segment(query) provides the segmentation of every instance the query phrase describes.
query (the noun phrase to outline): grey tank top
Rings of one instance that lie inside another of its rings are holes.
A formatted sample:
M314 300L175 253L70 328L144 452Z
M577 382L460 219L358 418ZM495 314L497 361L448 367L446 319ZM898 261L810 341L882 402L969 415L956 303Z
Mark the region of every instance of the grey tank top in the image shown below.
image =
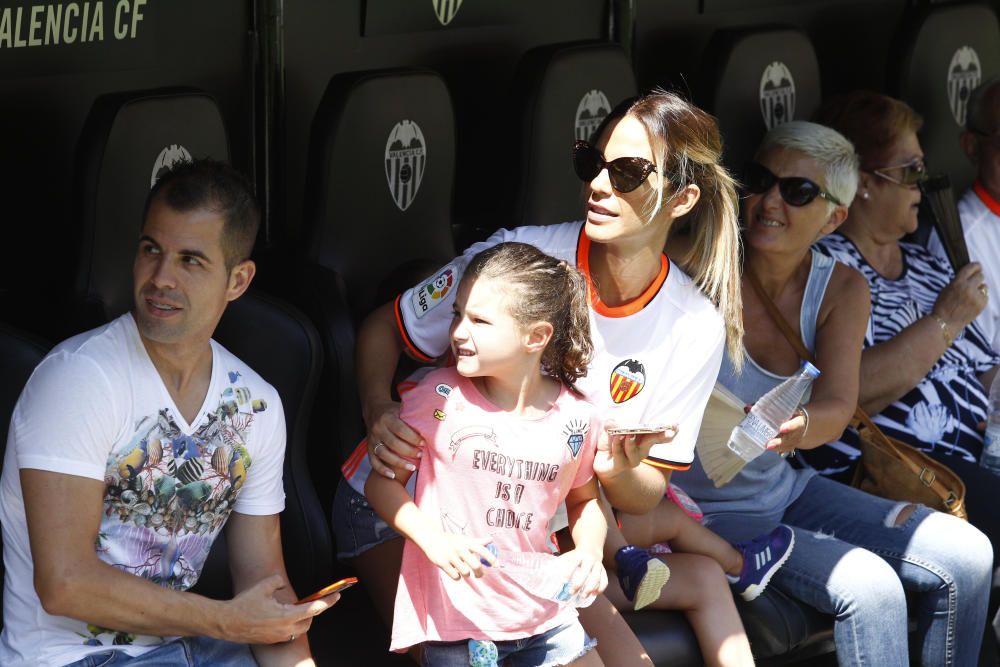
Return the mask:
M715 513L780 514L798 498L809 479L816 474L812 469L800 470L793 468L775 452L765 452L746 466L732 481L718 489L707 476L697 456L690 470L675 474L672 480L687 492L700 506L706 517L706 523L711 524L711 515ZM814 351L817 316L835 264L831 258L813 250L811 266L801 306L800 325L803 341L808 350ZM747 404L753 403L761 396L787 378L764 370L745 352L743 371L737 375L727 352L718 377L719 382Z

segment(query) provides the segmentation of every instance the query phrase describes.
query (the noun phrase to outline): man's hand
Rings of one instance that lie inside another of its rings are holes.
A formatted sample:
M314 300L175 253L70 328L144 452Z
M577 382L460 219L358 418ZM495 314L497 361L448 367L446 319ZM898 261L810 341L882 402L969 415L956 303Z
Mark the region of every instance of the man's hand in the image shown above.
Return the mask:
M425 443L422 437L399 417L400 403L393 401L384 401L373 406L366 414L366 423L370 424L367 438L369 458L374 471L390 479L395 479L394 467L413 471L417 469L411 461L419 458L422 454L422 449Z
M223 628L226 640L249 644L276 644L290 641L294 637L304 636L311 626L313 617L325 611L340 599L339 592L303 605L279 602L274 593L287 588L284 578L278 575L273 575L258 582L232 599L228 604L229 609L223 622Z

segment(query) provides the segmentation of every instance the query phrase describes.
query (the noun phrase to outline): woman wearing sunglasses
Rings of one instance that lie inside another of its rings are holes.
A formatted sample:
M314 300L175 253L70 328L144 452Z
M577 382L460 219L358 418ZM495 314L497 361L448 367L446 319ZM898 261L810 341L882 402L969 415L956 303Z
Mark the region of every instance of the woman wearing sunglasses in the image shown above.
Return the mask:
M746 465L731 481L717 489L699 462L676 480L701 505L707 526L729 540L741 540L782 522L795 532L795 549L771 580L771 586L835 618L834 635L839 665L909 666L906 590L914 595L922 642L913 662L929 666L975 664L985 617L990 571L990 547L982 533L958 519L920 507L887 501L789 464L783 457L799 451L818 451L841 434L853 413L859 390L859 368L868 314L868 289L862 275L813 249L811 244L835 231L845 221L858 184L858 162L851 143L833 129L797 120L771 129L745 173L745 251L743 289L745 355L740 373L727 355L718 380L748 405L796 371L802 359L769 313L769 300L814 357L821 372L804 407L782 426L766 452Z
M594 469L610 502L622 511L641 515L663 499L671 469L687 469L694 456L694 442L725 348L739 356L742 330L739 289L739 237L736 190L733 180L720 164L721 140L714 118L671 93L656 93L618 105L599 127L593 142L575 145L573 166L587 187L582 221L497 231L488 241L475 244L436 274L373 313L362 326L357 350L360 395L368 433L369 456L374 473L393 476L392 466L404 466L419 456L422 437L399 419L399 405L390 398L390 383L400 352L428 361L448 349L454 288L472 255L503 241L523 241L578 267L590 278L591 324L595 353L588 374L577 383L586 398L600 408L603 419L627 428L643 425L675 426L673 439L664 433L612 436L609 450L599 453ZM705 656L709 664L745 664L752 660L743 628L719 566L707 557L683 554L669 563L674 573L664 588L707 635L707 643L729 651ZM607 599L602 596L580 616L586 630L597 638L601 658L610 665L650 664L641 646ZM399 539L360 553L356 563L366 577L394 577L399 567ZM665 242L676 220L688 220L692 241L677 266L664 255ZM505 481L482 471L471 471L489 484Z
M856 92L826 105L821 112L822 120L852 139L861 158L860 193L838 233L823 240L822 248L836 259L858 269L868 280L871 292L871 320L861 364L861 404L885 432L948 464L967 484L966 506L972 523L984 531L995 545L1000 537L1000 516L995 511L995 490L1000 480L977 464L983 449L983 422L987 419L989 388L1000 360L974 320L986 305L988 295L981 266L974 262L954 273L949 264L918 245L899 240L917 227L917 205L921 195L918 185L924 179L923 156L916 134L923 120L903 102L876 93ZM813 455L810 462L825 473L850 473L858 453L846 438L840 447Z

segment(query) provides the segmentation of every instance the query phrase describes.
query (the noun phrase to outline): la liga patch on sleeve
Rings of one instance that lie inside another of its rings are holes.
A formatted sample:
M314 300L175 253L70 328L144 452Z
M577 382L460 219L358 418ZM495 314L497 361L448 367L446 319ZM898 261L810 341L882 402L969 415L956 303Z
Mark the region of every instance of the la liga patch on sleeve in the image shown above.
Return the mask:
M413 309L418 318L421 318L442 302L447 295L455 286L457 272L454 264L449 264L423 284L412 292L412 303Z

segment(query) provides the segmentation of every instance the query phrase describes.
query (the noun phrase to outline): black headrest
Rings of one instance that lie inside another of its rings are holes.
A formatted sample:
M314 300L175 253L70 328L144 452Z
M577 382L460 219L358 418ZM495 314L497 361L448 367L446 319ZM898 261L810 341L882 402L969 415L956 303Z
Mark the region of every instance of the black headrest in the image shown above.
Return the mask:
M816 54L808 37L799 30L777 27L748 29L725 29L714 33L707 49L701 79L704 86L697 101L717 117L724 142L724 163L738 174L753 155L768 129L792 119L808 120L820 102L820 75Z
M966 4L913 11L898 34L890 61L899 65L890 75L888 87L892 94L907 102L925 119L920 138L931 172L948 174L957 193L964 191L974 179L974 169L960 149L959 137L965 126L967 97L979 83L990 77L1000 74L1000 31L994 11L985 5Z
M571 158L573 141L577 139L590 140L601 121L620 101L637 95L637 85L630 60L619 45L604 41L549 45L530 50L521 58L515 77L516 97L520 106L520 156L510 173L520 173L520 184L512 219L501 221L503 227L527 224L552 224L581 218L583 211L583 186L573 170Z
M80 324L91 325L108 320L128 310L132 304L132 264L141 225L142 209L148 192L158 175L179 161L208 157L224 161L229 159L228 141L221 113L215 101L205 93L192 89L173 88L108 94L97 98L85 122L78 148L77 203L81 238L76 287L78 298L87 312L81 317L91 320Z
M307 252L310 260L343 276L353 311L362 313L374 305L377 284L389 271L407 260L421 258L451 258L454 254L451 226L455 154L455 129L451 97L441 77L432 71L416 69L394 69L338 74L330 80L314 119L311 131L306 206L310 237Z

